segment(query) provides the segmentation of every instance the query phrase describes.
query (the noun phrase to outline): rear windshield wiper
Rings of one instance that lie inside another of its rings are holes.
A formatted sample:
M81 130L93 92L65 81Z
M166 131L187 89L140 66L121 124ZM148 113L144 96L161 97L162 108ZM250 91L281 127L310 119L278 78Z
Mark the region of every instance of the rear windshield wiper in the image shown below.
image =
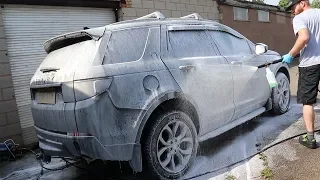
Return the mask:
M60 68L41 68L40 71L44 73L54 71L60 70Z

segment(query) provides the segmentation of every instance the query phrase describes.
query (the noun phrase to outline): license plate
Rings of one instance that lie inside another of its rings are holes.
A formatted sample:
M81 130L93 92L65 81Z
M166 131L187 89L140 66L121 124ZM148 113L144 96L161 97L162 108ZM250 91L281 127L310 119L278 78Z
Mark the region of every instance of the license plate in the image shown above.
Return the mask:
M38 90L36 93L36 101L40 104L55 104L56 102L56 93L54 89L46 89L44 90Z

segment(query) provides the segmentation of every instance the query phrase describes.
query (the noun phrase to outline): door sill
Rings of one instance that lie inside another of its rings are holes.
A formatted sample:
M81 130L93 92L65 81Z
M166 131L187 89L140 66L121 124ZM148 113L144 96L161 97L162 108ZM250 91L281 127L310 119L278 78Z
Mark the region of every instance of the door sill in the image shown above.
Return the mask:
M250 120L266 111L266 109L267 108L263 107L246 115L236 120L231 122L231 123L225 125L213 131L203 135L199 137L199 141L201 142L206 140L217 136L239 125L244 123L245 122Z

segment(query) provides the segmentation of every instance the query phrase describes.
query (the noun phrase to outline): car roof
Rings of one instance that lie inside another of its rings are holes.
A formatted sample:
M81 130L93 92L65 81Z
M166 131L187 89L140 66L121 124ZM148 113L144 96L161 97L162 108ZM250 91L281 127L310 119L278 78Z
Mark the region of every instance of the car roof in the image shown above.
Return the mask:
M111 24L105 26L107 31L114 31L122 29L127 29L140 27L147 26L168 25L209 25L213 26L220 27L228 31L228 32L244 38L245 38L243 35L231 28L216 21L205 19L204 19L199 15L196 13L190 14L190 15L179 18L167 18L163 16L164 15L158 12L155 12L150 14L143 17L131 20L123 21Z

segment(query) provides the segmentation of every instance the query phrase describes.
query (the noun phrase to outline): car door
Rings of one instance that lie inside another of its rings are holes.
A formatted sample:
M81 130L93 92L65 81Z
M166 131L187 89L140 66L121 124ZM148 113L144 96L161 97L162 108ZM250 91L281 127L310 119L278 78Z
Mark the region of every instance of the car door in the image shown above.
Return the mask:
M234 116L232 120L235 120L241 117L262 107L266 102L269 96L269 88L267 80L265 75L266 73L265 68L257 68L257 66L264 63L263 56L257 56L251 49L248 44L246 39L239 34L226 30L213 30L208 32L209 34L214 40L218 47L219 52L226 58L230 65L233 76L234 86L234 101L236 109Z
M233 101L233 84L231 70L229 65L225 58L219 55L216 49L214 49L207 33L197 25L180 26L166 26L162 27L161 41L162 47L161 49L162 53L161 57L171 73L173 77L179 85L183 93L190 97L197 107L201 125L201 134L204 134L222 126L230 121L233 115L235 108Z

